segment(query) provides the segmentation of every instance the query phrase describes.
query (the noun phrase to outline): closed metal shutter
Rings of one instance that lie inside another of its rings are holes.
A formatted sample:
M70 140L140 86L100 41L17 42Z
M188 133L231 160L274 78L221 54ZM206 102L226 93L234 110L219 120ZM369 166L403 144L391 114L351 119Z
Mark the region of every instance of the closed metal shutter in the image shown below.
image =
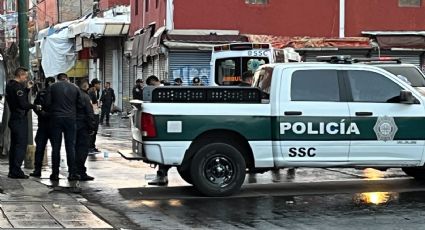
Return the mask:
M157 76L161 81L163 79L161 75L160 76L159 67L159 56L157 55L152 57L153 69L153 75Z
M154 74L153 69L153 61L152 57L148 57L148 58L147 62L146 62L142 64L142 69L143 79L145 79Z
M113 48L111 47L105 47L104 66L104 71L103 82L112 82L113 70ZM103 84L102 85L103 87Z
M144 79L143 73L143 69L142 66L134 66L135 74L134 80L135 79L142 79L142 78Z
M173 82L175 78L181 78L184 85L191 85L193 77L200 77L204 85L209 85L210 69L211 52L176 52L170 51L168 56L169 60L168 61L169 67L168 72L169 74L168 81Z
M405 52L395 51L385 50L380 52L380 56L383 57L397 57L401 59L402 63L406 63L413 64L418 67L420 68L421 66L421 54L422 56L423 52ZM377 51L375 51L372 53L372 57L377 57L379 56Z
M122 58L122 70L123 68L122 75L122 81L123 101L123 110L127 111L132 108L129 102L131 100L132 94L132 83L130 75L130 64L128 59L124 56Z
M169 80L169 78L167 70L167 59L165 55L164 54L160 54L159 57L159 77L160 75L161 79L165 79ZM173 83L172 81L171 83Z
M300 53L303 57L306 62L316 62L316 57L319 56L323 56L342 55L349 55L353 58L364 58L367 56L369 49L355 50L340 49L336 50L329 50L325 51L321 50L322 51L299 51Z

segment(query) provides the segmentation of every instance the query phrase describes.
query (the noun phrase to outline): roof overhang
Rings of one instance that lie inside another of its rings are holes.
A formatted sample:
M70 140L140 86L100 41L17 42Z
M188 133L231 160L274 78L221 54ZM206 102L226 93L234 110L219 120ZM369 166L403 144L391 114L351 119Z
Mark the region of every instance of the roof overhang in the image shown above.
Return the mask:
M425 36L425 31L362 31L361 33L364 35L375 36Z

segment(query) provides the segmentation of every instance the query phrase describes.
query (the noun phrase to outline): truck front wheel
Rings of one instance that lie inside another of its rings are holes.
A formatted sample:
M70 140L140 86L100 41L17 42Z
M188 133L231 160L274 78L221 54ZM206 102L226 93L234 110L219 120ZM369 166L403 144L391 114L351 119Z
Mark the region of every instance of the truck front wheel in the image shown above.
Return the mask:
M232 194L239 190L243 183L245 178L246 168L246 163L240 151L233 146L225 143L212 143L206 145L197 151L191 162L190 172L193 185L203 194L207 196L227 196Z

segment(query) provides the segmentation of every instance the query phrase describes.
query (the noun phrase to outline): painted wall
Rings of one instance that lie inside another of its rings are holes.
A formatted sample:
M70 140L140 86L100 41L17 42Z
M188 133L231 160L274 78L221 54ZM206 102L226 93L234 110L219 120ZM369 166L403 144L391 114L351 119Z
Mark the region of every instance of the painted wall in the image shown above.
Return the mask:
M285 36L337 37L339 33L339 0L271 0L265 5L258 5L246 4L244 0L216 0L212 1L204 0L174 0L174 21L175 29L221 29L238 30L242 33L249 34L265 34ZM425 1L421 7L399 7L398 0L346 0L346 36L361 36L361 31L368 30L425 30ZM160 26L164 25L166 0L158 0L160 6L155 8L156 0L131 0L132 12L132 22L131 33L153 22ZM144 1L149 1L149 12L144 12ZM138 5L138 14L136 14L136 5Z
M399 7L398 0L346 0L346 5L347 9L346 16L347 20L346 25L346 36L361 36L361 31L382 30L425 30L425 1L422 0L422 7Z
M103 12L103 10L107 10L115 6L120 5L130 5L130 0L100 0L99 5L100 8Z
M130 0L131 8L131 25L129 35L133 35L136 30L146 27L152 22L156 22L156 28L158 28L165 25L166 0ZM148 2L149 7L147 13L146 11L144 5Z

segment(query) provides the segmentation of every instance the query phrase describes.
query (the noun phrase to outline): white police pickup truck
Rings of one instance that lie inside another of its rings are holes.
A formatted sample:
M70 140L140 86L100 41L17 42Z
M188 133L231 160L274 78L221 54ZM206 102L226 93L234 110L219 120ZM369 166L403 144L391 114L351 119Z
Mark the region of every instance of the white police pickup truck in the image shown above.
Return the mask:
M160 87L153 90L151 100L147 102L132 101L139 108L132 117L133 151L140 160L153 164L176 166L183 179L192 184L203 194L209 196L226 196L238 191L243 183L247 171L266 171L274 168L293 167L361 167L384 168L401 167L407 175L420 179L425 179L424 155L425 137L425 97L402 79L378 67L361 64L302 63L285 63L261 66L254 75L254 88L188 87Z

